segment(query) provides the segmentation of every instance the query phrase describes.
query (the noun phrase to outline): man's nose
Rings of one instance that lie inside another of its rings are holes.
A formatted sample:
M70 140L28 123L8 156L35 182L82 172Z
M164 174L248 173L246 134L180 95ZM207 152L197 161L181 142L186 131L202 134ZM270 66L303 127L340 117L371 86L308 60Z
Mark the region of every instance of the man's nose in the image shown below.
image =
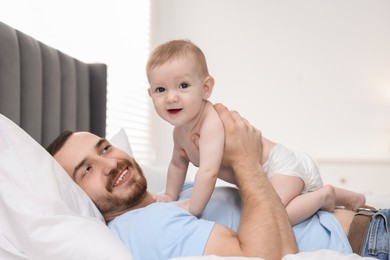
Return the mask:
M103 158L101 163L103 172L103 174L108 175L113 169L117 168L117 166L118 164L116 159L107 158Z

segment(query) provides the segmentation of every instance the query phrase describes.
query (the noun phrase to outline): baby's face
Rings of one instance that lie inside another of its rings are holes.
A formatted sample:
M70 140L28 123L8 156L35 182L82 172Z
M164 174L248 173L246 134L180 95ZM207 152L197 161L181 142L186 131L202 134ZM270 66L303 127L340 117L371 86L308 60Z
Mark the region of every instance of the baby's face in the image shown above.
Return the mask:
M205 91L204 90L204 84L207 77L201 75L199 67L195 60L190 57L180 57L155 68L150 71L149 76L149 84L150 82L149 94L152 98L155 109L161 118L175 126L183 126L195 120L201 109Z

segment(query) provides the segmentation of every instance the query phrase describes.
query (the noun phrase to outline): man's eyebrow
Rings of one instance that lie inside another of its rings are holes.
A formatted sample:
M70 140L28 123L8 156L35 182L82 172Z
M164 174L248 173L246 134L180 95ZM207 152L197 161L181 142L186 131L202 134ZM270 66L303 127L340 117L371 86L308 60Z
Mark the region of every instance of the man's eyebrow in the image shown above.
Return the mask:
M97 151L103 143L108 142L107 139L103 138L100 138L102 139L98 139L100 140L96 143L95 148Z
M86 159L85 159L81 161L75 168L72 174L72 178L77 184L75 177L77 176L75 176L77 171L84 165L85 165L86 161Z
M75 178L76 173L80 168L84 166L87 160L85 159L81 161L75 168L72 174L72 178L75 182L76 181ZM107 142L108 141L104 138L102 138L96 143L95 148L98 151L100 147L103 143Z

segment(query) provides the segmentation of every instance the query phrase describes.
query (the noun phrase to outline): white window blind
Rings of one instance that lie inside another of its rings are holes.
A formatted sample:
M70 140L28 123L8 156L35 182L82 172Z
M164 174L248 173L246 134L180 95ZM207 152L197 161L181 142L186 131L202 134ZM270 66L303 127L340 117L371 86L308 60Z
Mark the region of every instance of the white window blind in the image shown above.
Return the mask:
M131 93L123 93L122 91L114 89L109 89L108 93L107 114L107 123L106 134L108 139L122 128L124 128L129 139L134 156L139 163L151 163L151 153L152 149L151 140L150 105L146 95L141 91L127 91Z
M119 60L108 65L107 113L106 137L109 139L123 127L129 139L134 156L139 163L151 163L152 157L151 109L149 97L146 90L148 86L145 69L146 62L149 52L149 35L150 31L149 20L150 18L149 1L130 1L126 3L127 7L123 9L123 1L121 6L122 10L117 10L118 13L122 15L122 22L116 30L121 32L119 46L124 51Z

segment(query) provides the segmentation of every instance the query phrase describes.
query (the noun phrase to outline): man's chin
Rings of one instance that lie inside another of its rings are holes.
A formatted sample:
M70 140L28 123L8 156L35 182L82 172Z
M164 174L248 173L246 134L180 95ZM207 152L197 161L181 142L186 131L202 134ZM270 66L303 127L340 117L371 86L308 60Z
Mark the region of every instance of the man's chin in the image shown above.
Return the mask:
M130 210L138 205L147 194L147 187L146 182L141 181L135 184L133 183L129 189L129 193L121 193L120 195L116 194L110 194L106 199L97 201L96 205L103 215L107 214L111 214L115 212L121 212Z
M147 194L147 182L139 165L133 160L133 164L127 161L126 165L134 169L133 174L128 181L116 189L115 188L111 190L107 189L107 193L95 201L94 201L100 211L104 215L114 215L115 213L124 212L130 210L138 205Z

